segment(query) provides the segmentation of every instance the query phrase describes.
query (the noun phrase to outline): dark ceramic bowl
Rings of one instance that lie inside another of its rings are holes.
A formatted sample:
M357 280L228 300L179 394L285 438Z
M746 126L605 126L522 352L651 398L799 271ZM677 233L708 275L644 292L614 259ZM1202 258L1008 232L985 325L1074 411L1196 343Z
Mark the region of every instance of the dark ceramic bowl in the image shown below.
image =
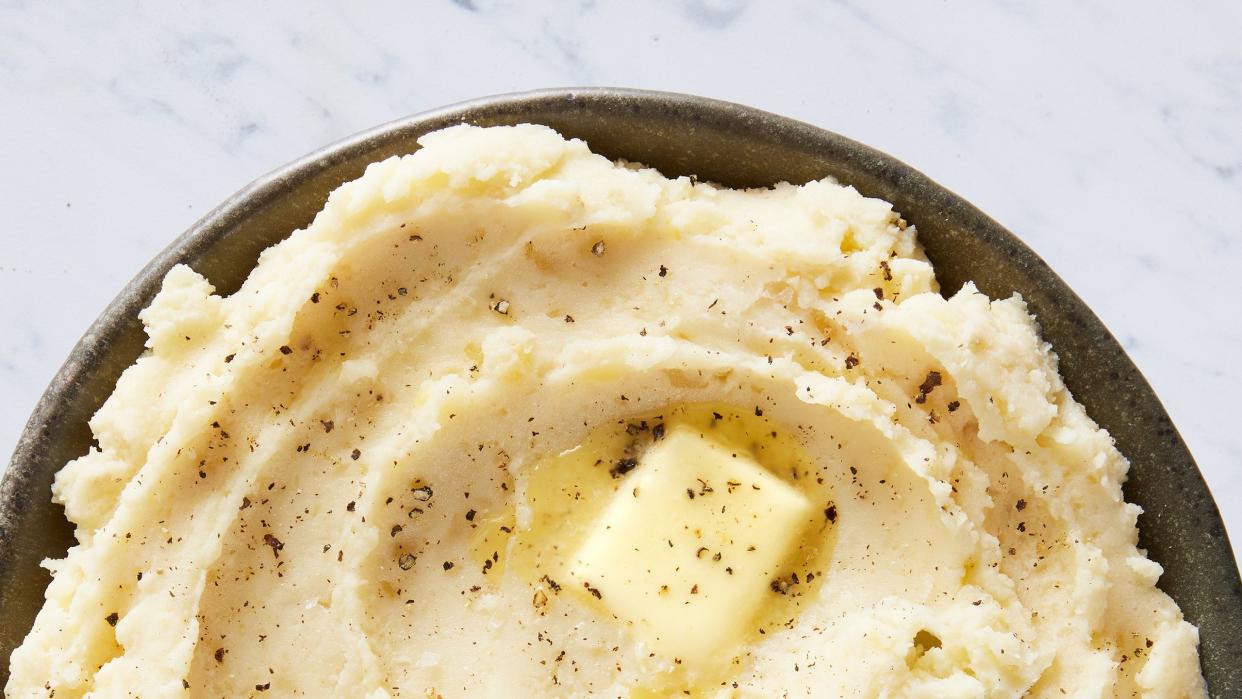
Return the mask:
M896 159L838 135L796 121L738 105L689 96L615 89L550 90L482 99L403 119L334 144L254 182L203 218L143 269L88 330L40 400L22 435L0 489L0 677L7 678L8 656L32 625L50 577L38 564L45 557L61 558L72 541L71 527L49 499L53 473L93 444L87 421L111 392L119 375L142 353L145 336L137 315L151 300L168 268L184 262L209 278L221 294L233 293L250 272L260 251L309 223L334 187L361 174L368 163L417 149L416 139L430 131L462 122L486 125L538 122L587 141L598 154L645 163L669 175L691 175L735 187L765 186L781 181L800 183L830 175L870 196L888 199L917 229L946 295L970 279L994 299L1021 292L1059 356L1065 383L1132 462L1125 498L1142 506L1140 545L1166 569L1160 583L1200 631L1202 665L1213 696L1242 697L1242 587L1218 510L1191 456L1156 396L1112 335L1055 273L1016 237L967 202Z

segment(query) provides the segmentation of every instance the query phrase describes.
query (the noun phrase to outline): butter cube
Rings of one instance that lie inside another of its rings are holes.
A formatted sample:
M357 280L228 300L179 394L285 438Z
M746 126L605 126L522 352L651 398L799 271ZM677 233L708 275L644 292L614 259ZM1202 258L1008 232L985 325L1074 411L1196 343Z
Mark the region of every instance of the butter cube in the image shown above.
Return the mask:
M570 563L569 576L579 590L590 595L660 653L699 666L727 661L770 591L770 585L799 538L814 508L798 490L766 471L747 454L735 452L696 429L684 426L675 428L647 451L634 471L629 474Z

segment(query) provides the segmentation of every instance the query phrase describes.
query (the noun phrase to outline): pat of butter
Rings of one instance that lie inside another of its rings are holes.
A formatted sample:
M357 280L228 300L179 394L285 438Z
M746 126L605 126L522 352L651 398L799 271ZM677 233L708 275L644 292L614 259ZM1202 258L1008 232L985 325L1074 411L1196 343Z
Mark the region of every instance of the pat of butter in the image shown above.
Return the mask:
M650 448L619 489L570 564L569 576L580 590L598 599L603 606L663 654L698 665L727 661L770 591L770 584L795 545L811 515L812 505L800 492L768 472L745 453L736 453L693 428L679 426Z

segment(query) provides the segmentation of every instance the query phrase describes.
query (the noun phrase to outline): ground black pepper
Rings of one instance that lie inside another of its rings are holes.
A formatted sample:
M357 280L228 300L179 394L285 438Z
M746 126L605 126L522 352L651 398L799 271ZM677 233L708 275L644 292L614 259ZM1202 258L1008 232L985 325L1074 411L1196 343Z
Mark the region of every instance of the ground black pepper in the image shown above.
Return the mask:
M275 557L279 559L279 551L283 549L284 545L282 542L270 533L265 533L263 539L265 544L272 548Z
M916 403L922 404L926 402L927 395L931 393L934 389L942 384L942 375L937 371L929 371L923 382L919 387L919 392L915 399Z
M619 478L631 471L637 466L637 460L633 458L627 458L617 461L616 464L608 471L613 478Z

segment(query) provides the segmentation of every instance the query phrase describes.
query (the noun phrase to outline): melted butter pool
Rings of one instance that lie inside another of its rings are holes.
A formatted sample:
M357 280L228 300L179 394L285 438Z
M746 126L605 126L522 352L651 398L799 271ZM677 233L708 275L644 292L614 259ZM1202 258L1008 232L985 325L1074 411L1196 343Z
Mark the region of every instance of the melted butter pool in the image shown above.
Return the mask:
M512 506L481 521L472 543L473 557L493 576L514 576L531 586L535 606L551 603L552 596L567 597L609 619L613 616L590 592L568 582L572 560L617 492L623 489L649 447L677 427L691 427L727 448L747 455L769 473L796 489L814 505L791 552L768 583L768 593L731 654L723 655L710 665L693 667L669 657L677 668L661 683L636 690L631 696L659 696L672 692L697 694L696 689L717 688L744 664L754 645L795 621L803 606L814 598L827 571L835 538L837 513L832 492L794 435L769 418L726 404L687 404L598 426L576 447L544 458L516 471Z

